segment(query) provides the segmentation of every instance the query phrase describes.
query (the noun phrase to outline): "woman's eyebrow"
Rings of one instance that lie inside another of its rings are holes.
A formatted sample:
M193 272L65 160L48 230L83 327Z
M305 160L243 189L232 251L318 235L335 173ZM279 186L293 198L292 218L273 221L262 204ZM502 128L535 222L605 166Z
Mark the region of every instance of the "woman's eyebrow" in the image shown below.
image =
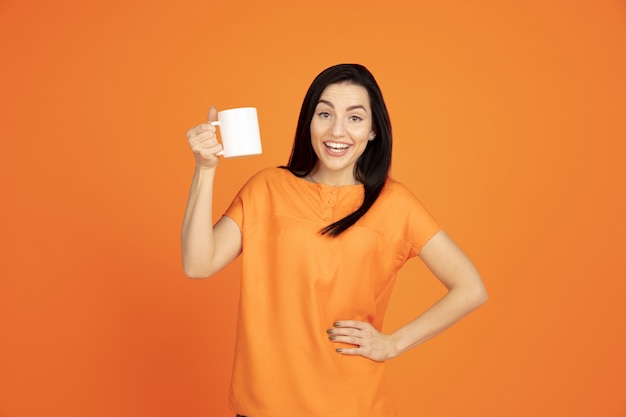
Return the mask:
M326 100L322 99L321 98L318 102L318 104L325 104L334 109L334 105L330 102Z
M347 108L346 111L350 111L360 108L366 111L367 111L365 107L362 105L354 105ZM318 102L318 104L325 104L334 109L335 107L332 103L326 100L322 99L321 98Z

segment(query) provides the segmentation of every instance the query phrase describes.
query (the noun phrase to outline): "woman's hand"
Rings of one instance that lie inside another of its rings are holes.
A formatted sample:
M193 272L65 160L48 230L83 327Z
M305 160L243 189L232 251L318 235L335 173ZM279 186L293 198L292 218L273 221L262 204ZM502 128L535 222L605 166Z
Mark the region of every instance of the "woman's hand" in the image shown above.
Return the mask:
M327 330L329 338L332 342L348 344L357 346L352 348L346 347L341 347L336 349L338 353L346 355L359 355L374 361L384 361L392 358L398 355L393 336L384 334L375 329L370 323L366 322L351 320L344 320L335 322L332 329Z
M219 162L218 152L222 151L222 145L218 143L216 132L216 127L210 123L217 120L217 112L216 108L212 106L209 112L207 122L194 127L187 132L188 143L195 157L196 163L199 168L215 168Z

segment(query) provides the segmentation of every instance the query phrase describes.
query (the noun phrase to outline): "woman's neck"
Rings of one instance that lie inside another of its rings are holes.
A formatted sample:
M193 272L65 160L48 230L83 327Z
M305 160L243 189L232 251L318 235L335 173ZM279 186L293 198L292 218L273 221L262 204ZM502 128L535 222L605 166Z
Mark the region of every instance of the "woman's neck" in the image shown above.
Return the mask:
M324 172L318 169L314 169L313 171L306 176L306 179L314 183L319 184L323 184L334 187L348 186L357 185L361 183L356 180L353 174L345 175L338 173L332 173Z

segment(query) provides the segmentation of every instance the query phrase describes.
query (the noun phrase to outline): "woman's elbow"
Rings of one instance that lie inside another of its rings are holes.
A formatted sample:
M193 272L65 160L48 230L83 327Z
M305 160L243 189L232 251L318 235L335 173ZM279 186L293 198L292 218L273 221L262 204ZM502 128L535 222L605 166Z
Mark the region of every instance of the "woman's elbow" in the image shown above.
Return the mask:
M206 268L201 268L187 265L183 265L183 270L186 277L194 279L200 279L207 278L213 275L211 271Z
M485 286L481 283L480 285L476 285L473 289L470 298L473 305L477 308L481 306L487 302L488 298L488 294Z

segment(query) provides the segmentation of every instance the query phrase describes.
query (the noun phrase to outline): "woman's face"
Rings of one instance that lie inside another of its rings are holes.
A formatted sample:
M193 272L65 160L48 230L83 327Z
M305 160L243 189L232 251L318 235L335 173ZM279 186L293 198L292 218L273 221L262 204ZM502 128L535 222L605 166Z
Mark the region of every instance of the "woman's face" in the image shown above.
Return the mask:
M310 126L311 140L313 149L318 157L318 161L313 172L316 181L323 181L332 185L347 185L356 183L354 176L354 165L365 150L369 140L373 140L372 116L369 96L367 90L359 85L347 83L330 84L322 93L315 110Z

